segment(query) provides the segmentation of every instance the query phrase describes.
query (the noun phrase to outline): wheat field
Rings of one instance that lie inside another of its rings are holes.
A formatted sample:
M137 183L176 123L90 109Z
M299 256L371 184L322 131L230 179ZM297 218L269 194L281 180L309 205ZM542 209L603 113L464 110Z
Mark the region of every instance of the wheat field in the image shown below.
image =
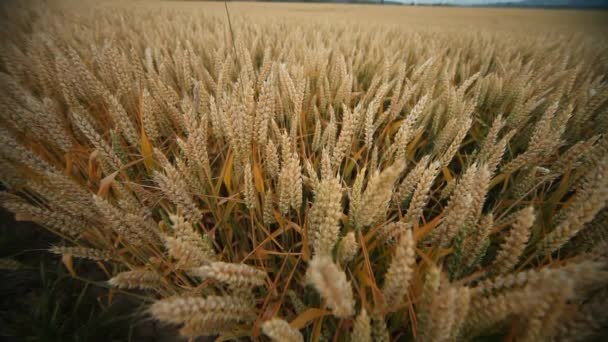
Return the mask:
M586 341L602 331L608 308L608 134L608 25L603 12L353 5L244 3L221 3L150 1L86 3L67 1L3 3L0 61L0 179L6 191L0 193L0 205L15 214L17 220L33 221L62 237L63 242L50 248L76 278L83 268L98 268L106 274L107 301L116 293L130 293L142 301L138 315L177 328L182 337L216 336L217 340L305 341L462 341L490 335L516 341Z

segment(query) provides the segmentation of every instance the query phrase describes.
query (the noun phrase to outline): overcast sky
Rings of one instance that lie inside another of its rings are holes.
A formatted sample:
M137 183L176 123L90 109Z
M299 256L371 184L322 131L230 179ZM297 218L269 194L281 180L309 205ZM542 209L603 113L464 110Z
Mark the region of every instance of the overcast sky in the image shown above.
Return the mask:
M504 2L517 2L522 0L400 0L401 2L405 2L410 3L408 2L425 3L448 3L469 4L493 3Z

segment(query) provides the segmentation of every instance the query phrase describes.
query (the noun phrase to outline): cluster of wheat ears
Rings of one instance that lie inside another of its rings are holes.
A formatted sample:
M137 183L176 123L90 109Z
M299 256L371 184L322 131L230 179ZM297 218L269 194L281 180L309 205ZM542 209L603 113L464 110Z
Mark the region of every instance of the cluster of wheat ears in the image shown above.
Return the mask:
M76 258L89 259L79 266L98 267L106 273L109 292L135 293L144 303L142 314L178 328L183 337L218 335L222 339L250 337L278 341L386 341L413 338L422 341L460 340L497 332L522 341L583 340L600 328L608 306L608 258L606 236L608 189L608 49L604 37L563 33L441 29L317 19L305 13L269 20L263 10L233 14L231 27L220 4L186 8L113 6L91 9L59 3L3 7L3 48L0 52L0 178L6 190L0 194L0 204L21 220L34 221L62 237L64 242L51 248L77 277Z

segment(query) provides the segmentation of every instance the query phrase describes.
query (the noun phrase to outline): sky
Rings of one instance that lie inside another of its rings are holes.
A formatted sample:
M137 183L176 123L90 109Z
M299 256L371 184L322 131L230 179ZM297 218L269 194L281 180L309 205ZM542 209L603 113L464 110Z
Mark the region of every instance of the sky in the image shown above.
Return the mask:
M461 5L477 5L487 3L500 3L511 2L511 3L524 1L522 0L393 0L408 3L414 2L421 4L446 3ZM544 0L544 5L566 5L570 4L575 3L580 6L608 6L608 0L579 0L575 2L571 0Z
M423 4L440 3L445 3L466 4L477 4L488 3L511 2L517 2L522 0L400 0L403 2L414 2Z

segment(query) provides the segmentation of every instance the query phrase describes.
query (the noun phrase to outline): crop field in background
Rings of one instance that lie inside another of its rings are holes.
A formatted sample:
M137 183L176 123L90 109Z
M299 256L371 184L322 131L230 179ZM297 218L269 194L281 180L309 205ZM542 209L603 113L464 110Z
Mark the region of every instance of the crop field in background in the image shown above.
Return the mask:
M176 329L176 337L286 341L463 341L485 336L514 341L585 341L601 334L607 322L608 298L608 26L607 12L312 4L238 3L203 2L143 1L94 3L63 0L8 2L1 5L0 101L0 205L14 214L17 220L35 222L62 238L50 249L73 277L102 288L98 300L108 304L119 294L134 297L141 306L133 309L140 320L154 320ZM86 280L92 269L105 275L105 281ZM17 268L15 259L3 258L1 268Z

